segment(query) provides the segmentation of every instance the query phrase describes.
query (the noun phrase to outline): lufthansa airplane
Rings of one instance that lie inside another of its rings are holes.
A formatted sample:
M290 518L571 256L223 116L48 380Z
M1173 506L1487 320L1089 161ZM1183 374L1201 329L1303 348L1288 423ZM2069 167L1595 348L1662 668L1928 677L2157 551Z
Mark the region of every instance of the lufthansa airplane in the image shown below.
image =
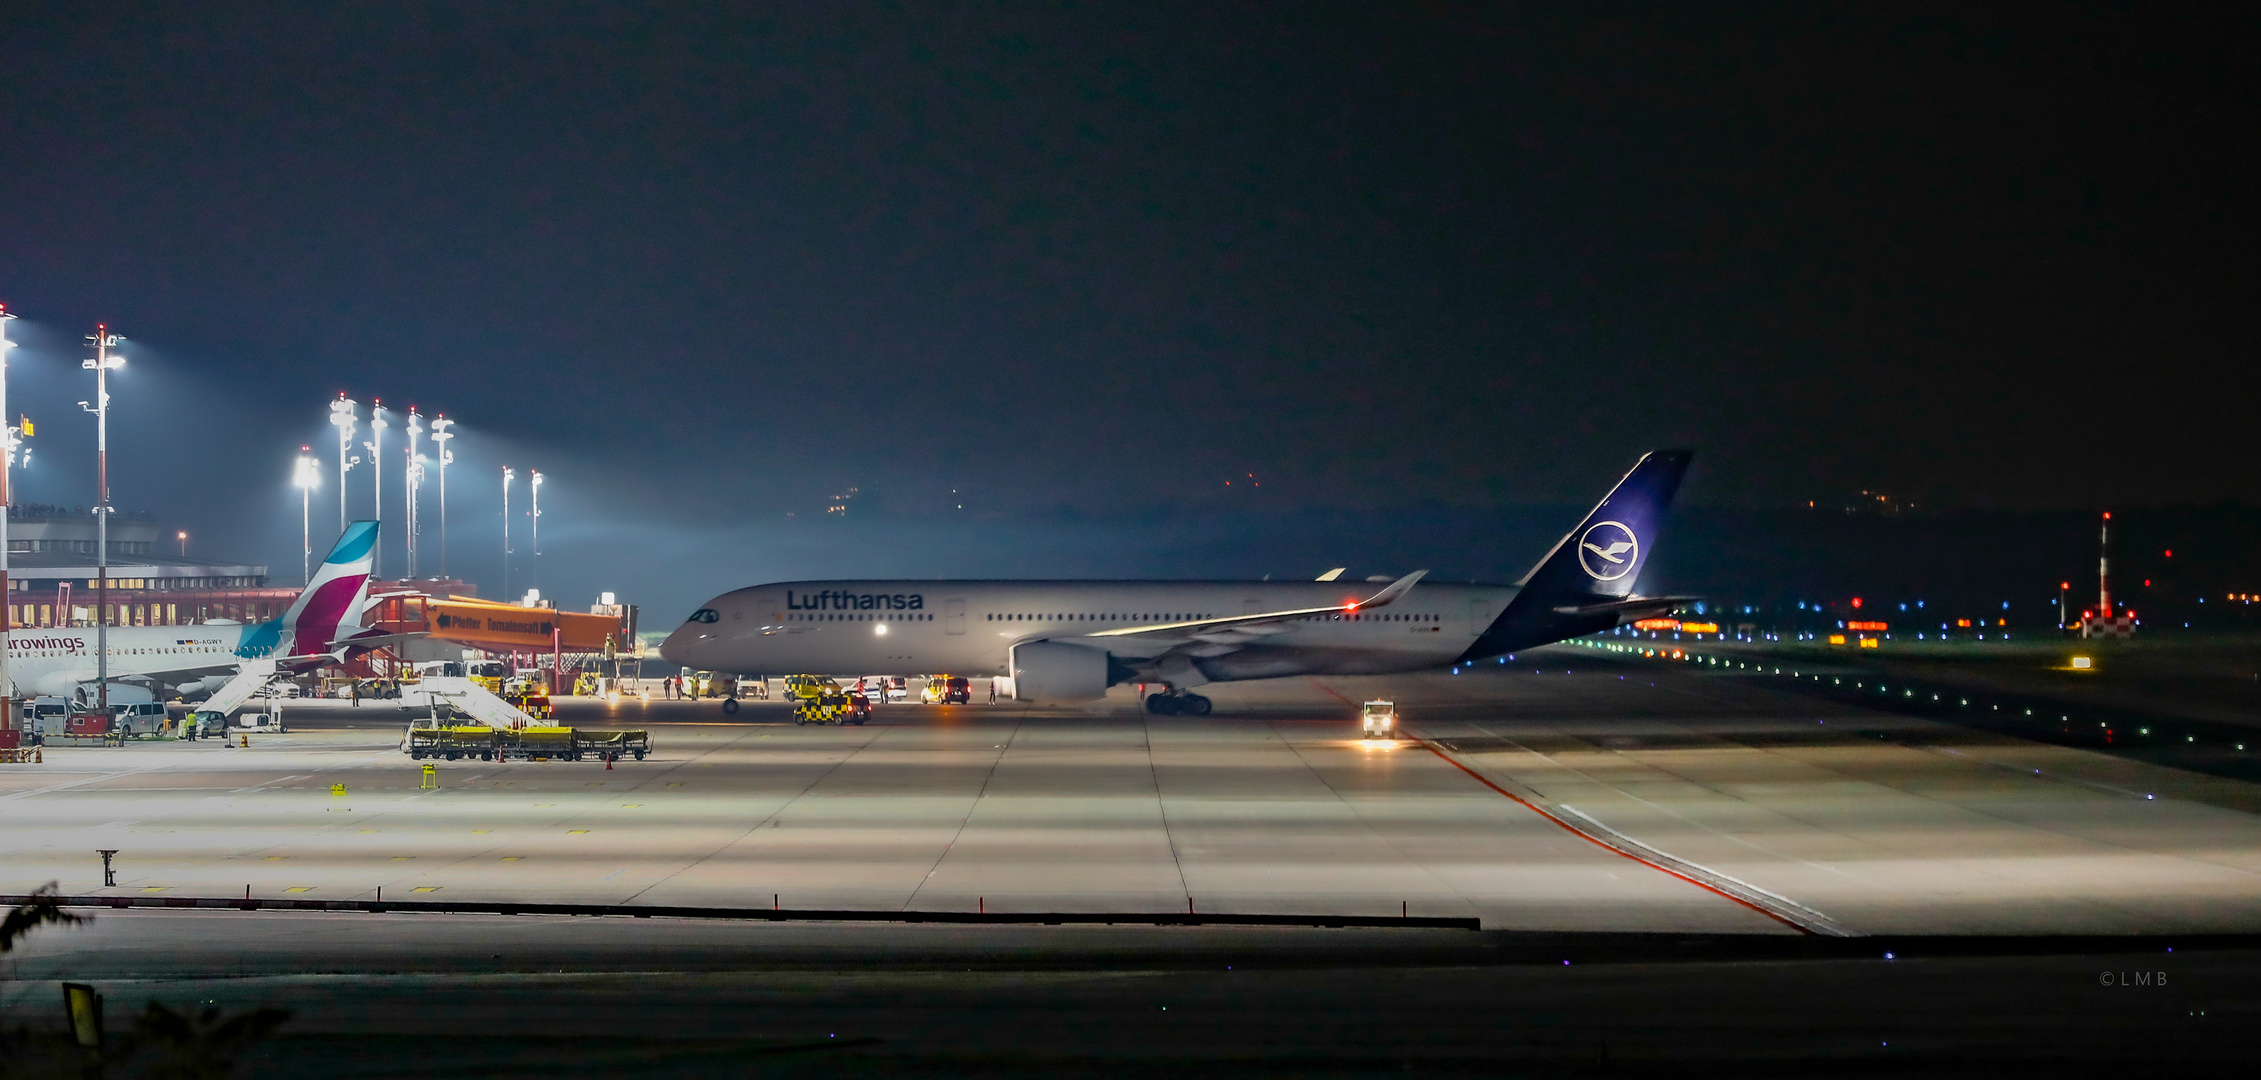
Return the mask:
M1372 591L1329 578L1308 582L992 581L801 581L752 586L718 596L701 606L661 647L663 658L690 668L747 674L917 672L1010 676L1014 699L1058 704L1099 699L1114 685L1135 680L1169 687L1146 698L1150 712L1206 715L1211 702L1192 690L1209 683L1305 675L1365 675L1412 671L1477 660L1600 631L1672 609L1693 597L1640 596L1634 586L1692 454L1661 450L1642 457L1590 514L1516 584L1423 584L1420 570Z

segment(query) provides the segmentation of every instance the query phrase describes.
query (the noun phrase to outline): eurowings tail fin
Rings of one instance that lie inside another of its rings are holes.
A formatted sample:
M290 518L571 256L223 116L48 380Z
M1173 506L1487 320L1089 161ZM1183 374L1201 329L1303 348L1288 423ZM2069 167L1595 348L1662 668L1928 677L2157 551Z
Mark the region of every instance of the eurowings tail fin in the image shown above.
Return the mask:
M309 655L329 652L337 640L340 627L359 628L367 599L380 523L374 521L356 521L346 529L305 588L280 621L287 655Z

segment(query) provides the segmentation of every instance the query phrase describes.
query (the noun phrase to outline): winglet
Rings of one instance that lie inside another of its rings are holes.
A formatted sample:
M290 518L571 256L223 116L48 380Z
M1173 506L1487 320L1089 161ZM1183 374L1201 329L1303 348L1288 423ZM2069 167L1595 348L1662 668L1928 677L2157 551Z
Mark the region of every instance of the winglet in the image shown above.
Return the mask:
M1328 582L1336 580L1339 576L1347 570L1347 567L1333 568L1318 576L1315 580L1322 582Z
M1373 608L1387 605L1400 598L1414 586L1428 572L1427 568L1413 572L1393 582L1372 597L1360 604L1352 605L1353 609Z

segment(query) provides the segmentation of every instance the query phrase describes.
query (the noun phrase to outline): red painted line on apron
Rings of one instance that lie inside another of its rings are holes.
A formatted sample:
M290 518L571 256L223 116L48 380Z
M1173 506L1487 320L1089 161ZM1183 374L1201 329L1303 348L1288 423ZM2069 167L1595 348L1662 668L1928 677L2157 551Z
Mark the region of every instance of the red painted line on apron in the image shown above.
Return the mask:
M1359 707L1361 703L1353 701L1314 677L1305 676L1307 681L1324 692L1347 705Z
M1579 829L1537 805L1506 790L1424 740L1421 745L1440 758L1495 792L1528 809L1576 836L1616 854L1696 886L1777 921L1803 935L1813 936L1814 932L1772 911L1722 890L1700 880L1607 843Z

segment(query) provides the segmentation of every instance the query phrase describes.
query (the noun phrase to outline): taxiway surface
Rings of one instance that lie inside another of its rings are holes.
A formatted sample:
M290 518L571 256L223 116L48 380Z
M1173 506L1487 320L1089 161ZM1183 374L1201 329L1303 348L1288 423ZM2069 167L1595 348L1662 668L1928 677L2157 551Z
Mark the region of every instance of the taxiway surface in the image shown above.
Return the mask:
M57 881L65 893L145 896L442 899L890 911L1173 912L1473 916L1497 930L1864 934L2249 932L2261 929L2261 824L2244 783L1785 695L1678 667L1596 660L1588 651L1556 649L1464 674L1213 686L1216 717L1147 717L1125 693L1088 708L885 706L871 727L796 727L778 703L752 703L730 719L712 702L566 703L560 723L649 727L657 750L646 762L439 763L433 790L397 746L402 721L373 705L300 707L288 736L253 736L251 747L165 743L50 751L42 766L0 766L0 893ZM1378 746L1355 737L1352 701L1393 696L1418 739ZM97 849L117 849L118 886L102 888Z

